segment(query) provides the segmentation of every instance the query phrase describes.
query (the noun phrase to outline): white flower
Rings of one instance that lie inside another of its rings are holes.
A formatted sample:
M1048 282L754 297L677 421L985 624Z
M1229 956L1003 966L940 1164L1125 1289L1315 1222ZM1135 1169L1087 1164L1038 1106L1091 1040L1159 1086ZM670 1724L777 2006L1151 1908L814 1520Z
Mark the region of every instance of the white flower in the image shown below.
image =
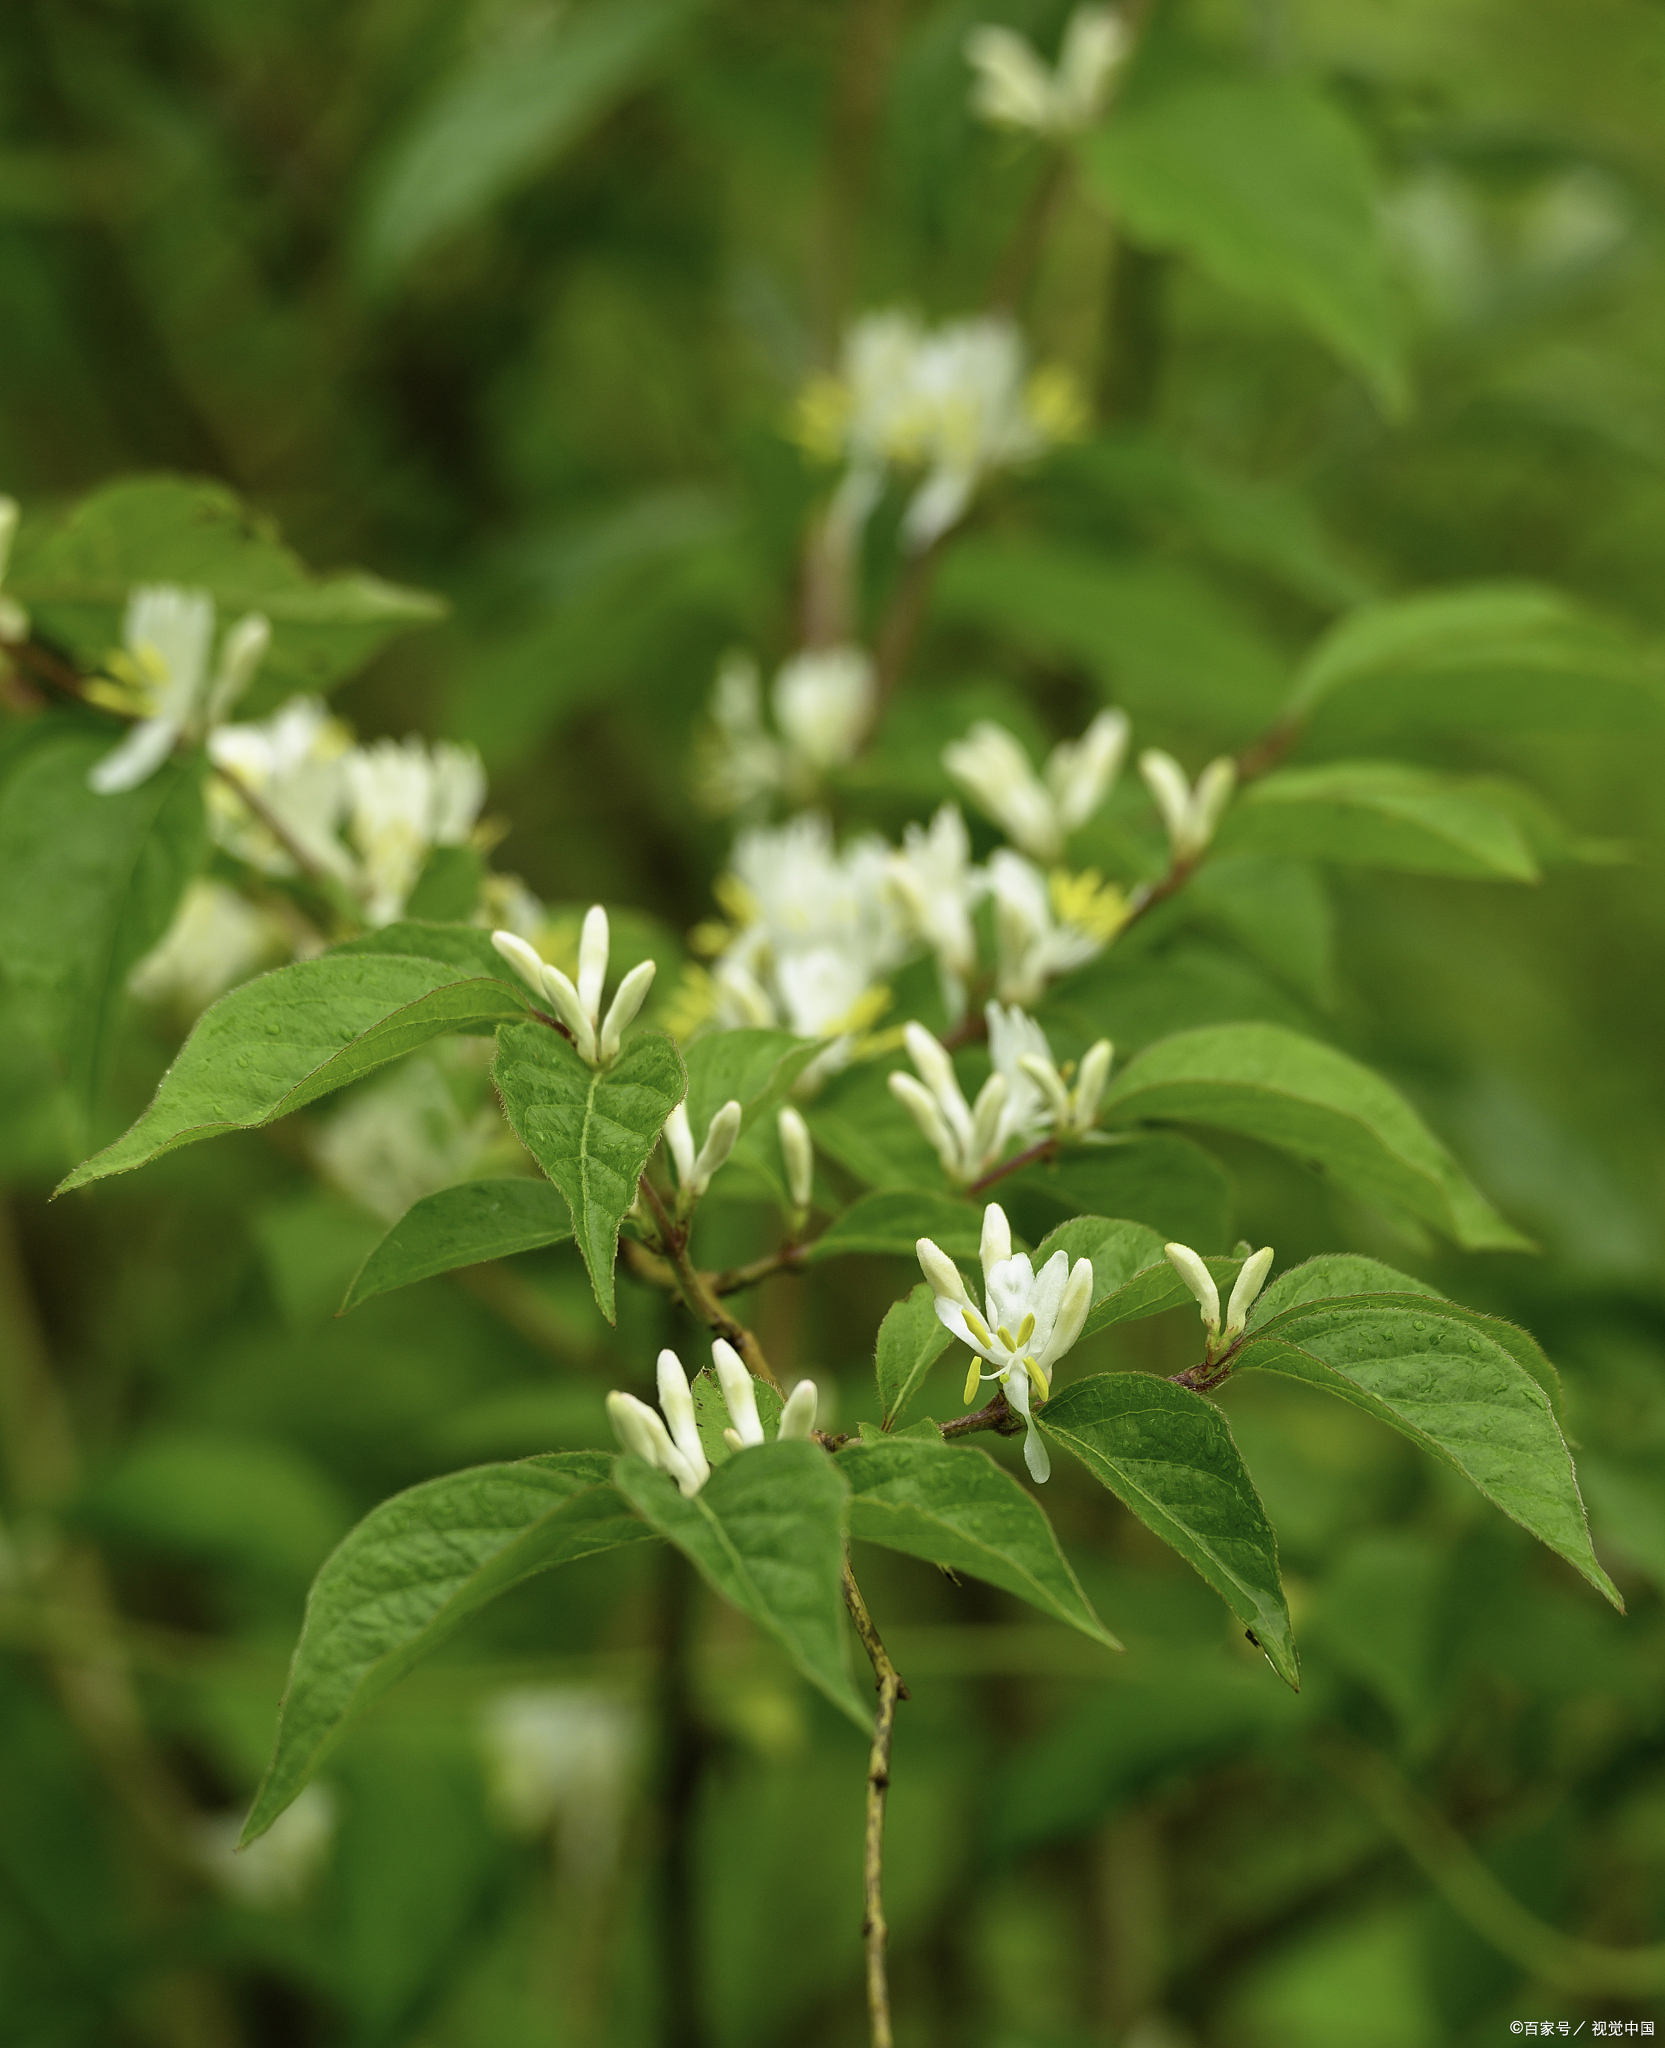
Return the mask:
M1003 848L992 854L987 873L994 903L997 947L997 990L1003 1002L1027 1005L1037 1000L1049 981L1093 959L1107 942L1105 933L1054 917L1046 877L1022 856Z
M1194 788L1188 783L1180 764L1164 751L1148 750L1140 755L1139 768L1163 819L1175 862L1193 862L1209 845L1233 793L1237 780L1235 762L1228 756L1217 757L1203 769Z
M702 1145L696 1150L685 1103L679 1102L670 1113L664 1128L664 1138L675 1164L678 1187L678 1214L684 1216L707 1190L714 1175L729 1158L739 1133L743 1113L738 1100L730 1099L713 1116Z
M888 882L889 850L878 838L860 838L838 851L826 818L807 813L779 826L742 832L719 891L739 926L711 969L722 1024L783 1026L802 1036L840 1039L870 1022L887 1000L882 978L906 956L907 936Z
M30 630L29 615L23 606L0 590L0 644L16 644L28 639ZM3 582L20 516L20 507L13 497L0 495L0 585Z
M657 969L650 958L629 971L620 983L605 1017L600 1013L610 954L610 924L603 906L595 905L587 912L581 931L577 986L562 971L543 961L533 947L514 933L500 929L492 932L492 943L500 955L514 967L534 993L547 998L570 1033L582 1058L595 1067L609 1066L618 1054L622 1034L640 1010Z
M175 1004L197 1015L225 991L287 947L287 934L277 919L222 882L198 877L188 887L163 939L132 968L127 989L142 1002Z
M160 584L135 586L129 597L123 628L124 651L118 661L122 680L137 689L148 709L118 746L89 771L88 784L100 794L122 792L144 783L183 738L193 738L218 723L247 686L269 645L270 624L259 614L244 615L224 634L217 664L209 670L216 611L209 593Z
M575 1866L574 1874L594 1876L614 1860L629 1782L640 1756L643 1735L640 1712L630 1702L593 1688L570 1686L528 1686L509 1689L487 1700L481 1712L481 1733L489 1796L501 1820L515 1832L533 1836L559 1825L562 1861Z
M1218 1289L1203 1259L1192 1249L1176 1242L1164 1246L1166 1256L1199 1303L1200 1315L1206 1330L1205 1363L1212 1364L1242 1335L1248 1313L1263 1288L1274 1257L1273 1248L1265 1247L1245 1260L1237 1276L1229 1301L1222 1330Z
M1105 6L1078 6L1066 25L1057 68L1051 71L1026 39L1007 27L984 23L967 32L964 53L977 74L972 87L972 110L991 123L1053 137L1069 136L1090 127L1106 106L1112 86L1131 49L1131 37L1123 17Z
M1099 1039L1082 1058L1071 1086L1065 1080L1054 1060L1040 1024L1016 1007L1004 1011L993 1001L986 1006L991 1057L1000 1071L1013 1066L1036 1092L1045 1109L1038 1109L1033 1122L1050 1127L1058 1137L1079 1137L1095 1126L1114 1051L1109 1040Z
M1026 1420L1025 1463L1037 1483L1048 1479L1051 1460L1035 1427L1030 1398L1032 1386L1043 1402L1049 1395L1051 1367L1078 1341L1092 1302L1094 1278L1090 1260L1070 1261L1066 1250L1057 1250L1037 1275L1027 1255L1013 1255L1010 1228L1003 1210L992 1202L985 1210L981 1247L986 1302L980 1311L952 1260L932 1241L922 1237L915 1246L921 1267L933 1290L938 1320L975 1354L963 1396L969 1404L980 1381L998 1380L1011 1405ZM976 1359L986 1362L993 1370L979 1374Z
M371 925L381 926L398 918L432 848L465 844L485 800L485 773L475 750L442 741L430 747L414 735L402 742L386 739L350 751L344 759L348 835L360 857L359 885Z
M663 1349L657 1360L657 1381L662 1413L630 1394L616 1390L607 1397L607 1410L622 1449L671 1476L685 1497L694 1496L710 1477L710 1466L699 1436L696 1412L685 1370L675 1352ZM752 1377L733 1347L720 1338L712 1346L713 1364L733 1426L724 1431L725 1442L736 1452L765 1442ZM813 1381L800 1381L784 1404L777 1440L809 1439L815 1427L817 1393Z
M720 663L710 703L711 731L702 747L698 778L702 794L711 808L721 812L736 810L783 787L788 775L783 747L764 727L761 685L756 662L749 654L729 653Z
M450 1038L401 1063L387 1076L354 1093L325 1122L312 1141L313 1156L324 1177L385 1222L396 1222L417 1200L471 1177L501 1149L505 1154L504 1169L517 1151L488 1087L490 1040Z
M1061 742L1050 754L1042 777L1037 776L1021 743L1008 730L991 720L978 721L966 736L945 746L942 757L945 768L1022 851L1041 861L1057 860L1069 835L1100 807L1120 768L1129 735L1129 721L1119 710L1099 713L1079 740Z
M947 1176L958 1185L970 1185L998 1158L1008 1135L1005 1120L1009 1084L1004 1074L990 1073L973 1105L967 1103L946 1049L921 1024L909 1021L904 1030L905 1044L919 1078L897 1070L888 1076L889 1091L905 1106L937 1153Z
M865 651L851 645L805 650L784 664L773 682L772 701L776 724L791 751L809 768L819 771L846 764L853 758L870 725L876 705L876 688L872 661Z
M353 877L354 861L337 835L346 805L345 760L351 744L348 730L318 698L295 697L264 722L222 725L208 736L208 753L213 763L255 794L309 861L347 883ZM292 857L224 782L215 778L207 787L216 839L232 853L266 873L285 875L295 872Z
M330 1786L316 1781L306 1786L264 1834L241 1850L237 1847L244 1817L241 1812L197 1817L192 1828L194 1855L206 1875L229 1896L248 1906L260 1909L287 1906L302 1898L327 1861L337 1825L337 1803Z
M801 1229L813 1199L814 1167L813 1141L808 1125L799 1111L787 1104L778 1111L777 1126L792 1209L791 1226L794 1231Z
M903 515L903 544L916 551L929 546L962 516L981 481L992 472L1027 460L1079 429L1080 403L1068 378L1054 370L1031 375L1017 329L1003 317L981 315L928 330L904 312L865 315L848 330L838 377L821 379L804 394L803 438L822 453L844 456L850 466L833 504L832 523L845 536L853 534L873 508L890 467L924 470L924 478Z

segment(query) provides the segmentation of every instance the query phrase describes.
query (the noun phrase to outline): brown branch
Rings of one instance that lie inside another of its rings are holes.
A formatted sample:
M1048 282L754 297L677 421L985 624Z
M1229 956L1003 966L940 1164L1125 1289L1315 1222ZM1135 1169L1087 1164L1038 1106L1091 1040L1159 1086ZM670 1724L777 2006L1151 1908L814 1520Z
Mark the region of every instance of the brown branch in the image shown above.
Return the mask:
M879 1695L868 1768L864 1854L864 1913L862 1927L872 2048L893 2048L886 1952L888 1931L882 1898L883 1846L886 1798L890 1782L892 1740L896 1705L910 1696L877 1631L847 1561L843 1573L843 1592L848 1609L872 1665Z
M942 536L908 558L875 638L875 680L877 701L881 711L893 695L903 673L925 613L942 549Z
M779 1272L801 1273L803 1260L808 1247L798 1243L792 1243L748 1263L707 1276L711 1292L719 1297L744 1290Z
M1027 290L1036 269L1049 231L1068 191L1074 167L1071 155L1056 148L1034 183L1023 212L1012 235L995 266L987 299L988 311L997 314L1013 314Z
M718 1336L731 1344L754 1375L766 1381L778 1393L784 1391L754 1333L726 1313L710 1285L709 1278L696 1268L688 1252L688 1228L674 1221L647 1174L640 1179L641 1195L652 1213L659 1238L659 1249L672 1265L684 1304L692 1315Z
M975 1198L997 1182L1041 1160L1055 1156L1059 1146L1059 1140L1055 1135L1039 1141L991 1168L966 1188L967 1198Z
M983 1431L992 1430L1004 1436L1012 1436L1022 1433L1025 1425L1009 1406L1002 1387L984 1408L940 1425L942 1435L947 1440Z

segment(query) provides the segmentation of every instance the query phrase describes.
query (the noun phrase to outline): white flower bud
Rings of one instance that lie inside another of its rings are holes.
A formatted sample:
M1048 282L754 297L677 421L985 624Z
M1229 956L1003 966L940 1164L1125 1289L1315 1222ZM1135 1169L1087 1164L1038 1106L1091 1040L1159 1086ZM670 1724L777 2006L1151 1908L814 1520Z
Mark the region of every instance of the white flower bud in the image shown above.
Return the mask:
M592 907L585 916L580 939L577 991L581 1007L592 1023L599 1018L601 1000L606 979L610 948L609 922L605 909L599 904Z
M1113 1045L1108 1039L1100 1039L1083 1055L1074 1087L1074 1110L1075 1128L1079 1133L1091 1129L1097 1118L1113 1060Z
M702 1485L709 1474L709 1467L699 1435L694 1403L685 1371L677 1355L667 1347L658 1354L657 1381L661 1408L673 1442Z
M813 1197L814 1162L813 1140L805 1119L796 1109L786 1106L778 1112L777 1126L785 1168L789 1195L794 1209L807 1212Z
M570 1032L580 1056L590 1065L598 1063L594 1021L585 1011L576 988L562 971L546 963L542 967L542 980L545 996L557 1016Z
M712 1356L724 1399L742 1447L760 1444L765 1440L757 1410L754 1384L750 1373L736 1351L726 1340L718 1339L713 1343Z
M1243 1331L1248 1313L1263 1287L1274 1257L1273 1248L1268 1246L1253 1254L1244 1264L1237 1277L1228 1302L1224 1334L1227 1339L1233 1339Z
M1195 1251L1181 1244L1169 1243L1164 1246L1165 1255L1198 1301L1202 1319L1212 1338L1219 1331L1220 1307L1216 1284L1206 1265Z
M778 1429L777 1441L809 1440L815 1427L818 1404L817 1390L814 1381L804 1379L796 1385L784 1406Z
M931 1240L923 1237L916 1242L916 1255L923 1273L937 1297L970 1308L974 1306L958 1268L952 1259Z
M638 1013L656 974L656 962L650 959L637 964L622 980L600 1029L598 1049L601 1064L607 1064L617 1057L622 1034Z
M491 935L491 942L495 950L516 971L537 997L545 997L545 964L532 946L513 932L495 929Z
M1084 1258L1076 1261L1070 1271L1051 1336L1043 1352L1036 1362L1043 1368L1072 1348L1079 1338L1092 1305L1094 1286L1094 1272L1090 1261Z
M980 1256L986 1283L995 1265L1012 1258L1012 1240L1009 1222L1003 1209L996 1202L986 1205L981 1235Z
M932 1093L912 1075L898 1071L889 1075L887 1084L890 1091L907 1109L926 1138L937 1152L946 1171L952 1176L957 1175L961 1161L959 1147Z
M699 1153L693 1164L689 1184L692 1194L699 1195L706 1191L713 1177L731 1154L739 1134L742 1118L742 1109L738 1100L731 1099L715 1113Z
M991 1074L980 1091L973 1109L968 1163L975 1164L990 1156L994 1151L1009 1090L1008 1082L1003 1074L997 1072Z

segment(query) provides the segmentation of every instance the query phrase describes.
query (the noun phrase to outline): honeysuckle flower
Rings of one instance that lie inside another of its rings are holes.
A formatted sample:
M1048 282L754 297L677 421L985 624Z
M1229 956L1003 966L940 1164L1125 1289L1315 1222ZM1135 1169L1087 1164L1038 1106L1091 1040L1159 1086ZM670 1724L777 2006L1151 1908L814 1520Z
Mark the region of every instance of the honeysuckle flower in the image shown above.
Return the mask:
M29 615L23 606L0 589L0 644L16 644L28 639L30 630ZM0 586L3 584L20 516L20 507L15 499L7 495L0 495Z
M345 761L352 745L350 731L319 698L295 697L264 722L221 725L209 734L206 746L212 763L258 796L264 809L281 824L287 837L314 865L349 883L355 864L338 835L347 802ZM217 777L207 784L210 813L216 840L236 856L264 872L283 876L295 872L291 854L247 807L228 782Z
M1011 1090L1008 1075L997 1070L988 1076L972 1105L967 1103L946 1048L919 1023L911 1021L904 1027L904 1042L918 1076L894 1071L888 1078L889 1091L905 1106L937 1153L947 1176L958 1185L968 1185L980 1177L1002 1154L1013 1127L1008 1118Z
M976 964L976 937L971 914L984 886L982 874L971 864L969 835L962 815L954 804L941 805L927 829L917 823L906 826L902 848L890 855L889 877L913 933L934 954L950 1021L958 1022L965 1010L965 985Z
M1037 1120L1048 1125L1058 1137L1080 1137L1095 1126L1114 1053L1109 1039L1095 1041L1074 1071L1073 1085L1057 1067L1041 1026L1016 1007L1004 1012L992 1002L987 1007L991 1052L998 1066L1002 1060L996 1045L1003 1040L1012 1044L1011 1057L1026 1080L1037 1090L1045 1111Z
M430 746L412 736L401 742L387 738L352 750L344 757L348 836L360 858L359 882L370 924L380 927L399 916L432 848L466 844L487 795L484 769L474 749L442 741Z
M1078 740L1061 742L1050 753L1042 776L1037 776L1020 741L992 719L978 721L964 738L950 743L943 750L943 765L1023 852L1041 861L1057 860L1069 835L1099 808L1119 772L1130 732L1126 714L1108 710L1098 715Z
M1204 767L1193 789L1176 759L1160 750L1148 750L1140 755L1139 770L1161 814L1175 861L1191 861L1209 846L1235 788L1237 776L1234 760L1222 755Z
M801 1229L813 1200L814 1158L813 1140L806 1121L797 1109L788 1104L778 1111L777 1128L784 1164L794 1230Z
M804 650L785 663L775 678L771 696L776 724L792 755L817 772L846 764L853 759L871 723L876 706L876 685L872 661L864 650L850 645Z
M772 683L770 698L775 731L768 731L763 718L763 697L756 665L749 656L730 654L721 664L711 703L711 728L702 750L699 778L706 801L717 811L735 810L776 792L799 798L810 796L828 771L852 761L871 724L877 704L872 659L853 645L804 650L784 663Z
M685 1370L675 1352L665 1348L658 1354L657 1375L660 1411L626 1392L615 1391L606 1398L609 1416L622 1449L671 1476L685 1497L694 1496L709 1478L711 1469L699 1435L696 1411ZM733 1425L722 1432L730 1449L737 1452L765 1442L752 1376L732 1346L720 1338L712 1346L713 1366ZM815 1383L804 1379L794 1389L784 1405L777 1435L779 1441L807 1440L813 1432L818 1402Z
M196 1016L224 991L289 950L289 933L276 917L222 881L199 877L188 885L173 920L161 941L132 968L127 983L130 993L143 1002L174 1005Z
M993 24L977 25L966 34L963 51L975 72L971 100L973 111L992 124L1056 138L1076 134L1092 125L1104 109L1132 46L1127 24L1117 12L1104 6L1079 6L1068 19L1056 68L1048 67L1029 42L1010 28Z
M1025 1463L1036 1482L1044 1482L1051 1472L1048 1451L1034 1424L1031 1391L1043 1402L1049 1397L1051 1370L1079 1338L1092 1302L1094 1278L1090 1260L1071 1261L1065 1249L1057 1250L1036 1274L1028 1255L1013 1255L1009 1222L998 1203L986 1207L980 1246L986 1300L980 1309L953 1261L931 1239L921 1238L915 1247L921 1268L934 1293L937 1319L974 1354L963 1395L969 1405L982 1381L998 1380L1011 1406L1026 1420ZM979 1359L992 1368L979 1373Z
M743 1113L739 1101L732 1098L715 1113L697 1152L685 1104L679 1102L671 1112L664 1128L665 1141L675 1164L678 1187L678 1213L684 1215L707 1190L714 1175L729 1158L739 1133Z
M1053 369L1030 374L1018 330L1004 317L985 316L952 322L930 332L904 312L865 315L847 334L839 373L813 382L800 402L800 437L817 453L846 459L849 468L833 504L833 522L847 533L859 527L876 501L891 466L923 470L924 475L902 518L902 544L915 552L929 546L961 518L981 480L994 471L1022 462L1080 431L1084 410L1068 374Z
M907 931L888 879L889 851L878 838L860 837L838 850L827 819L809 812L776 827L755 828L738 835L729 872L719 883L718 896L733 920L710 971L718 1021L726 1026L763 1025L836 1041L824 1059L829 1066L847 1058L852 1035L870 1025L890 1001L884 978L908 953Z
M1274 1257L1273 1247L1264 1247L1245 1260L1239 1272L1229 1298L1223 1328L1217 1287L1203 1259L1192 1249L1176 1242L1163 1246L1168 1259L1198 1302L1201 1318L1206 1331L1205 1362L1211 1364L1242 1335L1249 1310L1263 1288Z
M88 782L97 793L112 794L136 787L152 775L183 738L194 738L218 724L248 685L270 642L270 624L258 613L238 619L223 636L217 663L210 667L216 611L209 593L163 584L137 586L130 593L124 620L122 650L109 664L128 700L143 713L121 742L89 771Z
M596 904L586 914L581 932L576 986L561 970L544 961L528 942L502 928L491 933L493 946L535 993L546 998L570 1033L579 1055L595 1068L610 1065L619 1052L622 1034L640 1010L657 969L654 960L645 960L625 974L604 1017L601 1011L610 955L610 930L605 908Z
M997 953L996 985L1002 1002L1025 1006L1037 1000L1050 980L1088 962L1102 950L1113 928L1103 920L1087 925L1053 914L1057 890L1049 889L1048 879L1024 857L1003 847L992 854L986 874L994 906Z

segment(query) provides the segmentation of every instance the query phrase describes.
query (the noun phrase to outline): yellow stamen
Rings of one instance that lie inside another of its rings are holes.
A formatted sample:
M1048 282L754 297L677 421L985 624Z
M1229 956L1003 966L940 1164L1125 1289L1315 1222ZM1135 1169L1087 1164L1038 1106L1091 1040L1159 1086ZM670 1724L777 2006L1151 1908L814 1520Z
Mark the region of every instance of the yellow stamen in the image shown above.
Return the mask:
M1018 1348L1018 1340L1014 1340L1006 1326L1002 1325L997 1328L996 1334L1001 1342L1009 1352L1015 1352Z
M962 1399L965 1405L969 1405L975 1397L980 1383L980 1360L975 1357L970 1360Z
M1046 1375L1032 1357L1026 1357L1024 1363L1032 1380L1036 1386L1042 1401L1049 1399L1049 1383Z
M1036 1325L1036 1318L1032 1309L1026 1316L1018 1332L1014 1349L1020 1349L1028 1344Z
M990 1335L986 1325L973 1310L967 1309L964 1313L964 1320L979 1344L986 1346L991 1342Z

